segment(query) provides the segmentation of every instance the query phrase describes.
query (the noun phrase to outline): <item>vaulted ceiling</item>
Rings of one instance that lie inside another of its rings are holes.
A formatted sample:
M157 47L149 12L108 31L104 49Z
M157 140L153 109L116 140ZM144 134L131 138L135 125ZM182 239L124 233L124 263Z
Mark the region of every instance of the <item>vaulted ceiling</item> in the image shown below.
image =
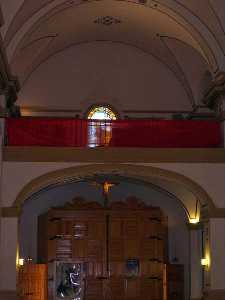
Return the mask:
M201 102L204 91L208 86L210 80L225 68L225 0L138 0L121 1L117 0L72 0L68 1L62 0L0 0L4 24L1 29L2 35L8 58L13 74L17 75L22 87L37 69L57 54L70 48L79 46L84 43L100 42L116 42L137 48L153 57L169 70L183 88L192 107Z

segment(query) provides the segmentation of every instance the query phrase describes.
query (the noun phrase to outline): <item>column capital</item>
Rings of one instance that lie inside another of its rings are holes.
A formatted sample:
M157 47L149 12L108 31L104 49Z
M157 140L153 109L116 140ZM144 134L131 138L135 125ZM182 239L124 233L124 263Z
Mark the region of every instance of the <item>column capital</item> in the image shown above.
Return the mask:
M203 229L203 223L201 222L199 222L195 224L189 223L187 223L187 226L190 231L192 231L197 230L195 231Z
M19 217L21 212L21 209L22 208L14 206L16 207L2 207L0 210L0 216L3 218L17 218Z
M211 209L211 211L209 211L209 216L207 217L212 218L224 218L225 220L225 208L214 208L216 209Z

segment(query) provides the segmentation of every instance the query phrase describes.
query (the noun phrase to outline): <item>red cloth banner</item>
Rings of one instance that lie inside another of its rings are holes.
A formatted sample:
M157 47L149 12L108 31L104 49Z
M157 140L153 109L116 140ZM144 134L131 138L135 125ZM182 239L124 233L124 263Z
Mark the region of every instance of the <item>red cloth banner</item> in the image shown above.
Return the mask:
M197 148L218 147L221 143L221 134L220 123L216 121L188 120L123 120L119 121L113 122L112 127L112 138L110 142L110 146L119 147L144 147L167 148Z
M130 120L100 121L59 118L7 118L6 123L7 144L10 146L42 146L75 147L93 147L100 146L123 147L135 147L180 148L208 148L219 147L221 143L221 136L220 123L216 121L186 120Z
M78 119L46 118L7 118L6 121L6 126L7 144L11 146L41 146L76 147L85 147L87 144L87 121Z

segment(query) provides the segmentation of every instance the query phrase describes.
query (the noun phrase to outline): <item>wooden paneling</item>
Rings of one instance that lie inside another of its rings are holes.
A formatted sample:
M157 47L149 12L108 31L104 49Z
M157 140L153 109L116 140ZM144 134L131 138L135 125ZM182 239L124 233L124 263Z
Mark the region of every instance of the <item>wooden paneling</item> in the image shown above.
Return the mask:
M41 264L38 265L34 264L27 264L19 268L18 275L18 292L21 300L47 300L47 265Z
M57 260L62 261L79 261L84 263L85 267L85 299L110 299L117 300L136 299L163 300L163 267L167 260L167 219L163 214L159 208L147 207L141 202L135 202L134 199L129 199L128 203L113 203L110 208L104 208L96 203L86 202L83 205L81 200L69 204L64 208L52 209L45 216L44 225L48 224L46 237L44 241L49 247L43 247L47 252L45 255L46 263ZM133 260L137 265L136 272L130 274L129 265ZM41 217L39 222L43 222L43 217ZM50 271L48 276L53 277ZM39 241L43 241L40 237Z
M167 286L168 300L183 300L184 298L184 270L183 265L175 264L167 264L166 268L167 270L166 274L167 278Z

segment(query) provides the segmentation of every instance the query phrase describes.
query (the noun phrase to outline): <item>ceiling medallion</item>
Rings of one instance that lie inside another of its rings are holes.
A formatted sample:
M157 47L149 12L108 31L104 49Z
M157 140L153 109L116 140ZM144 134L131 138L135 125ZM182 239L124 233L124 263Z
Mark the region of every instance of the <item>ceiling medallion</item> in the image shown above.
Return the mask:
M99 17L94 20L94 23L99 24L105 25L107 26L115 24L117 24L121 23L121 20L117 18L110 16L101 16L103 17Z

